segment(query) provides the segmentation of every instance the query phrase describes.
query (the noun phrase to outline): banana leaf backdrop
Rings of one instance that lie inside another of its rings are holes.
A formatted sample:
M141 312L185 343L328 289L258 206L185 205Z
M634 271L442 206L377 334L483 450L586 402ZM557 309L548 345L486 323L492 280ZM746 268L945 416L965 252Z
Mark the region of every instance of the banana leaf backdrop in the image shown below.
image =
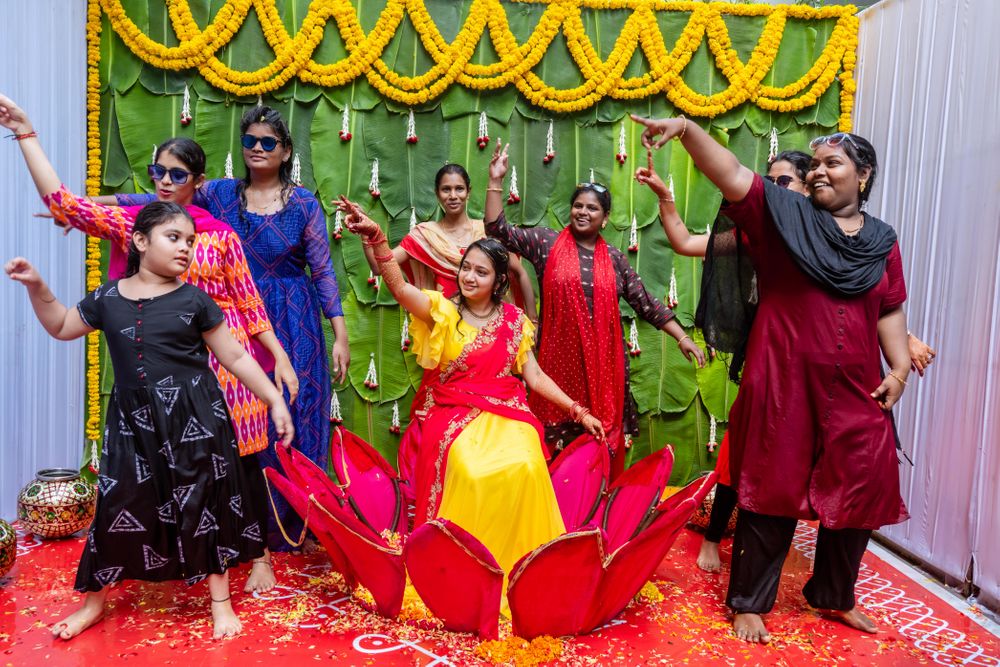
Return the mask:
M673 255L658 220L655 195L633 181L632 173L645 154L639 142L640 128L628 120L627 112L659 117L677 113L663 94L640 101L603 100L578 114L556 115L531 105L512 87L484 92L453 85L439 98L413 108L418 143L405 143L409 107L384 99L362 76L339 88L323 88L295 79L261 101L279 109L289 122L301 165L301 180L327 207L331 232L335 223L329 202L342 192L365 205L386 227L393 245L408 231L411 214L421 221L439 216L432 175L446 160L464 164L474 179L469 214L481 218L489 151L477 148L480 112L486 112L489 137L510 142L511 165L516 165L521 201L507 207L508 217L517 224L560 227L567 218L568 197L576 183L592 178L610 185L615 201L606 240L626 251L633 217L638 229L639 251L627 254L653 294L664 300L675 276L680 323L691 329L700 286L701 260ZM100 46L100 91L101 187L104 192L148 190L145 168L155 144L175 134L196 138L208 155L208 177L222 177L227 156L234 155L236 176L243 174L238 141L239 116L259 99L235 97L210 85L195 70L173 71L155 68L132 53L103 16ZM394 462L399 436L389 433L395 402L404 421L421 372L400 344L403 316L387 291L372 287L359 241L347 233L330 241L350 335L352 362L348 383L335 388L346 424ZM699 371L682 358L672 338L638 321L641 354L632 358L632 392L640 407L642 432L631 448L632 461L670 443L675 447L674 483L682 483L715 464L708 450L710 415L718 420L718 440L737 388L729 382L724 358ZM767 112L749 102L701 124L749 165L764 170L772 128L777 131L780 149L804 147L810 137L833 130L840 115L839 85L835 82L814 106L792 113ZM713 220L722 196L694 167L684 150L673 142L655 155L658 172L672 176L680 213L692 232L703 233ZM776 62L763 82L780 87L803 76L823 50L837 20L787 20ZM251 11L233 40L217 55L223 63L252 71L273 59L257 12ZM420 75L433 64L407 15L381 57L399 75ZM178 45L164 0L126 0L121 6L144 34L168 47ZM602 59L608 57L632 9L583 9L587 34ZM560 33L533 72L552 87L578 86L583 79ZM727 85L704 41L682 74L686 83L698 92L711 95ZM452 40L465 20L471 0L425 0L426 7L445 40ZM761 35L765 17L725 16L732 45L745 63ZM523 44L548 6L543 3L503 3L511 30ZM685 11L660 11L656 16L667 48L675 42L689 19ZM309 8L309 0L277 2L286 30L295 35ZM344 58L345 46L337 31L329 29L313 56L318 63ZM370 30L385 5L385 0L354 0L363 30ZM188 0L195 22L204 27L225 3L221 0ZM641 76L650 66L637 50L623 76ZM478 47L472 62L493 63L497 57L485 37ZM373 159L379 161L381 198L372 198L368 189ZM556 158L548 165L541 161L551 121ZM112 380L106 352L102 350L102 394L109 392ZM375 361L379 386L372 391L363 384L371 358ZM180 121L185 86L189 88L192 122L185 126ZM341 141L339 134L344 107L349 106L350 141ZM623 126L627 158L623 166L615 159ZM634 314L622 303L626 332Z

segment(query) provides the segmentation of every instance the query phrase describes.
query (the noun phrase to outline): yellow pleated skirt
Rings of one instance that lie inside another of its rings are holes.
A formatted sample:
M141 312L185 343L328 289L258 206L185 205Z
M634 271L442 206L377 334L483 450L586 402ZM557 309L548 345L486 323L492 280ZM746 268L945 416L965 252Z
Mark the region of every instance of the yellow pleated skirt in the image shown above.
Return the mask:
M565 532L537 431L528 424L489 413L482 413L467 426L449 449L442 500L438 515L457 524L480 540L489 550L505 573L509 574L513 566L522 556Z

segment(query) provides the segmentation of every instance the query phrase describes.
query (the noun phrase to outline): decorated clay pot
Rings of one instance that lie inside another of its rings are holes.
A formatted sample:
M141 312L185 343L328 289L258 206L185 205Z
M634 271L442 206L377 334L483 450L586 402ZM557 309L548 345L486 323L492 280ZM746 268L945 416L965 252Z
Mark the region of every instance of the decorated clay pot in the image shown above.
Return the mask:
M707 529L710 522L712 508L715 497L715 486L708 493L702 502L695 511L690 520L688 525L698 531L703 533ZM738 509L734 509L731 515L726 529L724 533L725 536L731 536L735 530L738 512Z
M88 526L94 517L97 491L95 486L82 479L77 470L65 469L43 469L36 474L36 478L19 492L17 506L18 519L23 527L42 538L50 539L68 536Z
M14 530L10 524L0 518L0 577L6 575L14 564L16 557L16 535Z

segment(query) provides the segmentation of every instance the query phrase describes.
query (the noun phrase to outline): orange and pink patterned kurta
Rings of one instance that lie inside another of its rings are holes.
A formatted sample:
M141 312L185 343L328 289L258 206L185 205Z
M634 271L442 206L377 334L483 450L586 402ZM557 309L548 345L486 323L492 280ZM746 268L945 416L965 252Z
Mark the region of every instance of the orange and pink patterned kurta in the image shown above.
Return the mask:
M251 354L250 336L273 329L261 298L248 268L240 239L233 230L215 230L197 232L191 265L180 279L205 291L224 312L226 322L233 336ZM89 235L108 240L127 253L134 219L126 209L100 205L74 195L64 186L44 200L56 219ZM210 354L209 363L219 382L226 400L241 455L256 453L267 448L268 407Z

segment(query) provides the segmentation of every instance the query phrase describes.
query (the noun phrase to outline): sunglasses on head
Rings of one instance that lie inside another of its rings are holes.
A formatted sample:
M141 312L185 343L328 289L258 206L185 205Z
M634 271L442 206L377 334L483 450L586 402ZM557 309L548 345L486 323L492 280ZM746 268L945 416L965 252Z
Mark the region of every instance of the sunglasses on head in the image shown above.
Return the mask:
M272 152L281 141L275 137L269 136L260 137L250 134L243 134L241 137L241 144L245 149L250 150L254 148L259 143L262 149L267 152Z
M765 174L764 178L782 188L787 188L797 179L790 175L781 175L776 177Z
M846 141L850 143L856 149L860 148L849 133L839 132L830 135L826 135L818 137L812 140L809 145L809 149L814 151L820 146L825 144L831 147L835 147L840 145Z
M599 183L593 182L588 182L584 183L578 183L576 187L581 190L585 189L589 189L599 194L603 194L608 192L607 187Z
M181 185L187 182L188 178L194 176L193 173L180 168L168 168L159 164L151 164L147 166L147 172L151 179L155 181L159 181L163 179L165 175L169 174L171 182L177 185Z

